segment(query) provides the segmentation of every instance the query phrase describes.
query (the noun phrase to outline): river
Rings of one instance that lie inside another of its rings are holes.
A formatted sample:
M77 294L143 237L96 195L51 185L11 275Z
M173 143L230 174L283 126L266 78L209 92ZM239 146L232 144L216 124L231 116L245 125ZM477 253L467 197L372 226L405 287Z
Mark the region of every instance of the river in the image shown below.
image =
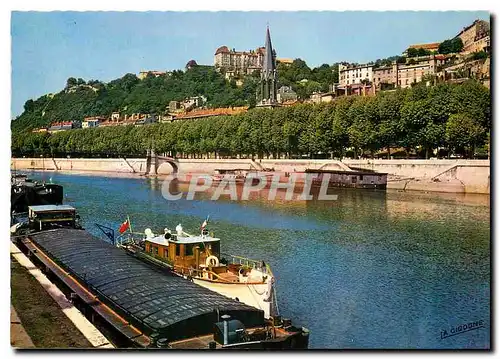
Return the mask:
M265 196L247 201L231 201L227 198L213 201L207 199L168 201L162 197L161 179L107 177L103 175L67 174L52 172L31 172L32 177L64 185L65 203L77 206L85 228L102 237L94 222L116 228L129 216L134 231L143 231L147 226L160 233L166 225L171 229L181 222L186 232L196 232L205 218L210 215L209 230L222 239L221 252L266 260L277 278L277 291L280 314L311 330L310 348L394 349L460 349L464 348L481 349L490 348L490 215L489 196L364 190L335 190L338 201L286 201L282 198L272 202L265 200Z

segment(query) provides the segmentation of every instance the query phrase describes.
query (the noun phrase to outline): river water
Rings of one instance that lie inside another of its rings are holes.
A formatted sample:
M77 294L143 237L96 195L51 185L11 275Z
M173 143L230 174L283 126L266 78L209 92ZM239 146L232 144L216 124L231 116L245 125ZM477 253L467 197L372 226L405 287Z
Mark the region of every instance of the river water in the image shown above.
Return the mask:
M337 201L285 201L282 196L271 202L263 196L247 201L231 201L225 197L215 202L207 199L168 201L162 197L161 179L107 177L98 175L31 172L32 177L64 185L65 203L77 206L85 228L102 237L94 222L116 228L130 215L133 231L142 231L149 226L157 234L166 226L173 229L180 222L187 232L196 233L206 216L210 215L209 229L220 239L222 252L263 260L270 264L277 279L277 291L280 314L293 320L294 324L307 327L311 331L310 348L385 348L409 349L414 348L437 349L490 348L490 217L489 196L361 190L335 190Z

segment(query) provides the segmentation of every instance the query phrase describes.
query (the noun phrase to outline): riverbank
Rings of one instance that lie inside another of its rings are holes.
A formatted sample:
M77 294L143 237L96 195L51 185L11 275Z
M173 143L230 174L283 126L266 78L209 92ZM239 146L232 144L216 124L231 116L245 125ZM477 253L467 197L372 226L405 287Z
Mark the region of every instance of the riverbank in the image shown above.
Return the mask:
M35 279L15 260L11 256L11 301L20 319L27 334L32 341L32 345L37 348L92 348L92 346L82 334L64 314L60 307L57 304ZM23 348L28 347L25 341L18 345Z
M278 174L283 175L283 180L287 180L285 173L303 172L307 169L338 170L346 171L355 169L387 173L388 179L387 188L408 191L490 194L490 160L359 160L347 159L342 161L336 160L277 160L264 159L255 161L250 159L178 159L177 164L179 174L188 176L192 174L201 173L213 174L217 169L226 169L245 168L259 171L266 170L271 170ZM11 160L11 170L52 170L75 173L87 173L97 172L114 173L126 176L139 176L144 175L147 167L146 159L134 159L112 158L100 159L44 158L16 158ZM173 167L168 163L161 163L156 171L159 176L167 175L173 172Z

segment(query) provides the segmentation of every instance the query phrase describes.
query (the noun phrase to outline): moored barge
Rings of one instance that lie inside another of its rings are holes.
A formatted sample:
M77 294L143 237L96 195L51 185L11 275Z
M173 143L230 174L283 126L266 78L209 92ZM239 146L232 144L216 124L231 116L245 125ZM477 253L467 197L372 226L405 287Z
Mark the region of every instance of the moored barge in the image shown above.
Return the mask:
M25 174L13 174L11 177L11 212L20 213L28 211L28 206L33 205L60 205L63 201L63 187L60 185L30 180Z
M189 281L146 264L114 246L95 237L85 230L72 228L56 228L27 234L25 238L20 238L16 241L23 251L48 274L64 287L68 297L84 306L85 312L110 326L126 342L126 346L150 348L197 349L303 349L308 347L308 329L293 326L290 321L277 318L266 320L262 311L199 286Z

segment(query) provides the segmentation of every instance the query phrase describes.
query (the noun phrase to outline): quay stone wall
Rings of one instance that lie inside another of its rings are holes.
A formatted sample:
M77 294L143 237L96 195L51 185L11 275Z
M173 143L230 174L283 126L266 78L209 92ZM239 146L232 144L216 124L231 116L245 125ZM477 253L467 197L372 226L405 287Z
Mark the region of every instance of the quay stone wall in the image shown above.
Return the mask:
M490 160L391 160L387 159L373 160L359 160L347 159L342 161L336 160L305 160L265 159L260 160L242 159L178 159L179 174L204 173L214 173L216 169L253 169L257 170L272 169L279 174L298 172L303 172L307 169L340 170L349 170L349 168L388 173L388 184L387 188L392 189L435 192L476 193L490 194ZM24 169L101 172L131 173L144 174L146 170L146 159L133 159L111 158L100 159L64 158L17 158L11 160L11 169ZM158 169L158 175L164 175L171 173L173 168L169 163L162 163Z

